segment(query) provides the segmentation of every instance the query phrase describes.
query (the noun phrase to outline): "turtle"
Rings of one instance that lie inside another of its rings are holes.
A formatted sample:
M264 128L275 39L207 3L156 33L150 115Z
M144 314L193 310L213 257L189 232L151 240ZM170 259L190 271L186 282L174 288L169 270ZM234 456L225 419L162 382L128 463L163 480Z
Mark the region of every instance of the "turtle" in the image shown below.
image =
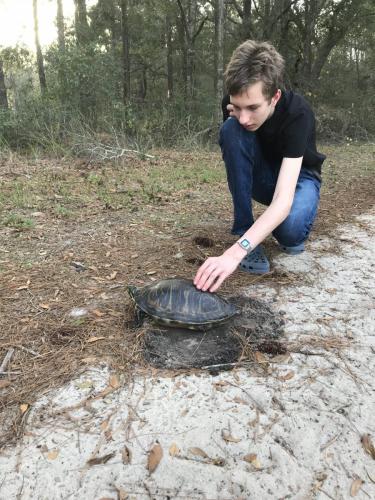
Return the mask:
M143 321L144 316L149 316L158 324L194 330L207 330L225 323L240 312L237 307L215 293L199 291L190 280L179 278L169 278L138 288L129 284L128 291L136 305L138 325Z

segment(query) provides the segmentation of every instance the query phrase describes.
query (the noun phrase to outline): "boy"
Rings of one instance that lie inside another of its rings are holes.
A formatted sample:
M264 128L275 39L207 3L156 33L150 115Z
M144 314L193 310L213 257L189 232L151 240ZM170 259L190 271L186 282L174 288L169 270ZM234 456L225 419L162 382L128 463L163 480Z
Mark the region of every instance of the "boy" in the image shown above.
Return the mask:
M319 202L321 179L321 166L326 156L316 151L314 114L305 99L291 91L281 90L284 60L270 43L247 40L235 50L225 72L225 81L229 97L223 100L224 121L219 140L226 169L228 184L233 199L234 217L232 233L239 236L238 240L220 256L208 258L198 270L194 279L195 286L204 291L215 292L239 264L244 271L260 274L269 272L269 263L261 243L271 232L284 252L295 254L302 252L316 215ZM261 203L268 206L262 215L254 222L251 202L252 198Z

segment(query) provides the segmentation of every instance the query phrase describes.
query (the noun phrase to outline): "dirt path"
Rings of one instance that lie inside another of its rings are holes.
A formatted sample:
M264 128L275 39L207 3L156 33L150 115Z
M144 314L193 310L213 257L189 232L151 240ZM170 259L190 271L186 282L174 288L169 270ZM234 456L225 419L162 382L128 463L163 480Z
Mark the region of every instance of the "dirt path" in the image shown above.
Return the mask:
M6 450L0 458L0 499L16 498L107 499L242 499L375 498L375 457L369 441L360 442L367 434L375 444L374 397L375 344L374 247L375 212L358 217L354 224L338 226L334 240L317 236L304 254L294 257L279 255L273 257L277 280L254 283L247 287L246 294L264 301L285 318L285 336L283 341L289 352L273 358L258 352L253 362L215 376L205 372L169 376L149 369L126 382L111 372L105 362L97 363L78 378L58 390L48 393L30 408L24 408L27 421L25 436L19 445ZM299 279L291 285L288 275L298 274ZM158 463L154 473L148 470Z

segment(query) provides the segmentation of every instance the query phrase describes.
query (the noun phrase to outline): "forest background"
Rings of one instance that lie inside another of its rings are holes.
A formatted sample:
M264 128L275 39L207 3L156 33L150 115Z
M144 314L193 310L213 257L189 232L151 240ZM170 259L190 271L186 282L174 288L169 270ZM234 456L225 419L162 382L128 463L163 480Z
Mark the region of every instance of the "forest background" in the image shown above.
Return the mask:
M54 0L56 11L56 42L41 47L38 23L38 0L28 0L33 6L33 23L35 35L35 50L24 46L0 46L0 144L3 149L22 149L39 148L55 154L78 153L91 142L115 142L119 146L135 143L138 149L165 146L190 147L194 143L214 143L221 118L221 99L224 92L223 71L234 48L245 39L268 40L274 44L286 59L286 85L305 95L316 111L318 136L322 140L368 141L375 133L374 97L375 93L375 4L370 0L100 0L96 1L74 0L74 18L64 16L64 0Z

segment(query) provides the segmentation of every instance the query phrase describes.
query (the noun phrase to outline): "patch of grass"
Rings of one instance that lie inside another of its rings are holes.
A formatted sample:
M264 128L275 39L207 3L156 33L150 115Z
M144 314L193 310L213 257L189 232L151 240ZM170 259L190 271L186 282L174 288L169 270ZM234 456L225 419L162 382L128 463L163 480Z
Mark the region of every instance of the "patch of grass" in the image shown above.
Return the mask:
M35 194L30 190L28 185L23 182L18 181L13 183L8 190L8 193L3 194L3 203L10 205L15 208L19 208L23 209L26 208L30 208L34 206L36 201Z
M74 214L73 213L71 210L60 204L56 204L54 208L54 214L58 217L70 217Z
M2 225L10 227L20 230L24 230L31 229L35 227L35 223L33 220L26 217L22 215L14 213L10 213L4 220Z

